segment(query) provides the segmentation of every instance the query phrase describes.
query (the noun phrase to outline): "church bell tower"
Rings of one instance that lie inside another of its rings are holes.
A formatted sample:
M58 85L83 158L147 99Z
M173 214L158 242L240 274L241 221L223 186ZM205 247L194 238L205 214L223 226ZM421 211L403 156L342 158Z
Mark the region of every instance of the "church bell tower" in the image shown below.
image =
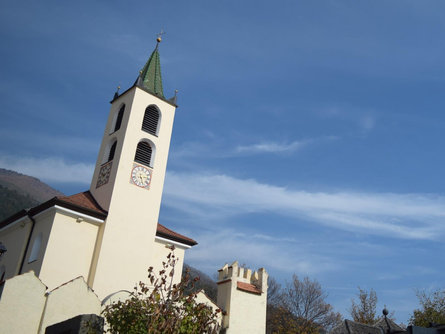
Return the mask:
M156 47L140 73L134 85L121 94L116 93L111 103L111 107L90 188L90 192L102 208L109 213L96 243L96 257L93 261L88 282L100 296L122 289L129 289L145 277L154 243L160 207L169 149L176 106L176 97L167 100L163 95L159 50L160 37L158 37Z

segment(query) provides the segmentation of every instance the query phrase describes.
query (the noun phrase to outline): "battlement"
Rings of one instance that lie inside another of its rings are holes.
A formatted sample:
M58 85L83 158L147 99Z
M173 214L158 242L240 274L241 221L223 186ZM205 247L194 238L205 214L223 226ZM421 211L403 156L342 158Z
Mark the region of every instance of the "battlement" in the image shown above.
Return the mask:
M268 275L265 269L261 268L255 271L240 265L236 260L231 265L225 264L222 268L218 270L218 279L217 283L218 287L217 302L218 306L224 311L222 326L227 334L240 333L265 333L265 325L267 301L267 283Z
M243 283L250 284L256 287L258 292L262 293L267 291L267 281L268 275L265 269L261 268L256 271L252 271L251 269L243 267L239 265L238 261L234 261L231 265L225 264L222 268L218 270L218 285L227 282L232 281L233 284L238 283ZM246 285L238 285L239 290L247 290L242 288L242 287ZM253 291L247 291L250 292L255 292Z

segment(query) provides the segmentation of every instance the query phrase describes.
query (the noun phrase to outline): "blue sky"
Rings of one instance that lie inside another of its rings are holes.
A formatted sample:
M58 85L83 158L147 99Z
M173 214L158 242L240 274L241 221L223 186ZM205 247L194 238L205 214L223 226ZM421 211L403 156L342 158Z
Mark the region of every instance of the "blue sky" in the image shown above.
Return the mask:
M109 102L119 84L124 90L130 86L154 48L156 33L166 30L160 49L165 95L171 97L177 88L179 109L175 120L160 221L169 227L195 238L200 244L189 252L185 261L211 275L226 262L237 260L255 268L263 266L282 283L291 278L292 273L317 279L329 293L329 301L345 316L358 287L376 289L380 311L385 303L399 321L406 321L417 304L415 289L444 287L445 186L444 129L445 131L444 1L312 1L173 1L166 3L143 1L87 1L0 2L0 98L2 102L0 129L0 166L38 177L68 195L88 188L109 109Z

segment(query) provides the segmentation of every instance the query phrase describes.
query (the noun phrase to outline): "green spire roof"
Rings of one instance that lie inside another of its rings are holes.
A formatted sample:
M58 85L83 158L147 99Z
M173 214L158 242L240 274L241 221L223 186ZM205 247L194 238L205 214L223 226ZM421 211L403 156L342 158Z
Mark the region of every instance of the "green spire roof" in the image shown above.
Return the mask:
M162 83L160 62L160 58L158 50L159 39L155 49L148 60L141 72L138 81L138 85L160 97L164 98L163 91Z

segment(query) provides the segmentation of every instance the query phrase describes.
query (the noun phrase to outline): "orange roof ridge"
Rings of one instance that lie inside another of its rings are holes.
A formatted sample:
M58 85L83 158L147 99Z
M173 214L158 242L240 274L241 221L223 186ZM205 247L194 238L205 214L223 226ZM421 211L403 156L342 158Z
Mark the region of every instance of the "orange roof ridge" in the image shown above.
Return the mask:
M108 212L102 208L95 199L89 190L87 190L87 191L68 196L63 196L55 197L62 201L67 202L92 210L98 211L105 214Z

